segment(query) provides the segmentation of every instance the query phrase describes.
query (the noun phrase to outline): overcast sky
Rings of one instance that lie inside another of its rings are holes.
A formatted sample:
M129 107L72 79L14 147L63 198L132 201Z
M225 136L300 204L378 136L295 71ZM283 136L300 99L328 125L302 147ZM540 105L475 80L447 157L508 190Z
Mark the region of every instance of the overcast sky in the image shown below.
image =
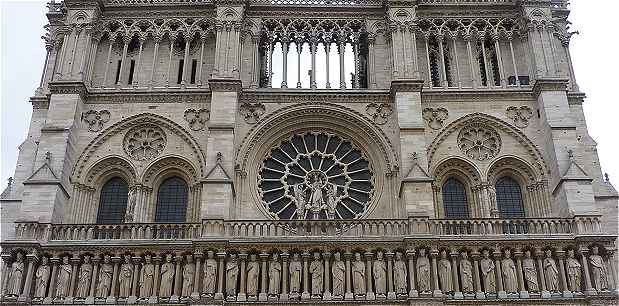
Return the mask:
M619 103L618 99L619 91L615 91L619 85L617 76L619 72L618 45L612 36L610 22L616 20L616 13L619 9L619 0L571 0L572 13L570 19L573 24L572 29L581 32L572 38L571 52L578 84L587 97L584 106L590 134L597 143L603 172L608 172L612 182L619 182L616 178L619 174ZM43 27L46 22L46 12L45 1L12 1L0 0L0 93L0 131L1 135L0 150L1 176L0 191L4 189L8 177L13 176L19 146L26 136L32 108L29 99L39 84L45 53L44 43L40 37L44 34Z

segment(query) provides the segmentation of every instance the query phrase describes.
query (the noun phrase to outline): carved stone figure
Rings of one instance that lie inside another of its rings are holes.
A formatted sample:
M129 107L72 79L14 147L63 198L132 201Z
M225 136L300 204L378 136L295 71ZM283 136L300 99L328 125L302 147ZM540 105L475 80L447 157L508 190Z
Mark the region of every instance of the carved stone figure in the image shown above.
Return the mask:
M246 292L248 296L256 296L258 292L258 285L259 273L260 269L259 266L259 262L258 262L255 254L251 254L249 262L247 264L247 281Z
M345 268L346 270L345 263L341 260L341 256L339 252L334 254L334 259L331 270L333 279L332 284L332 293L334 297L340 297L344 296L344 290Z
M124 255L124 264L121 264L119 275L119 297L126 297L130 296L131 290L132 279L133 269L133 265L131 262L131 255Z
M300 291L301 278L302 270L302 266L298 252L293 255L289 265L290 290L290 293L293 295L298 294Z
M490 293L496 293L496 285L495 266L494 262L489 257L489 250L483 250L482 254L482 258L480 261L480 265L482 277L483 281L484 291Z
M41 264L38 268L35 275L36 282L35 283L35 290L34 297L46 297L46 291L50 276L51 272L50 273L49 259L44 256L41 259Z
M328 219L334 219L337 202L337 185L331 183L327 185L327 213Z
M468 252L462 252L460 262L459 264L460 268L460 275L462 292L469 293L474 292L473 281L473 273L472 264L468 257Z
M365 265L361 258L361 253L355 253L355 259L352 265L352 277L353 289L355 296L366 295L365 282Z
M226 293L227 297L234 297L236 294L237 288L236 290L238 274L239 269L237 256L235 254L231 254L229 259L226 263Z
M12 263L6 291L8 295L19 296L21 293L22 281L24 273L24 257L23 253L16 253L16 260Z
M145 261L143 266L141 268L139 282L139 287L140 289L139 294L140 298L147 298L151 296L153 286L154 282L154 265L152 262L152 256L148 254L145 257Z
M69 263L69 256L64 256L62 260L62 264L60 265L57 277L56 288L56 297L62 298L67 297L69 293L70 279L72 271L72 267Z
M172 295L173 283L175 271L174 263L172 261L172 254L167 254L165 260L160 269L161 280L160 281L159 296L164 297L169 297Z
M193 292L195 272L195 264L193 261L193 255L186 255L186 262L183 268L182 277L183 275L182 285L181 296L186 297L191 296L192 292Z
M574 256L574 250L567 250L566 266L568 282L568 287L570 291L575 292L581 292L580 286L581 282L581 265L578 261Z
M504 253L504 257L501 263L501 267L503 278L504 290L509 293L516 293L518 290L517 278L516 273L516 267L514 262L511 256L511 251L507 249Z
M407 269L405 261L403 259L402 253L396 252L395 256L394 267L394 285L395 291L398 295L407 293Z
M315 252L313 258L314 258L310 265L309 270L311 277L311 296L319 296L322 294L323 286L323 282L324 268L323 263L318 252Z
M207 251L207 258L204 265L204 281L203 285L205 293L210 296L214 294L216 290L217 270L217 262L214 258L214 251Z
M271 260L269 264L269 270L268 274L269 278L268 293L271 296L275 296L279 294L280 290L281 271L282 269L281 263L279 261L278 254L273 254Z
M438 275L440 283L441 290L445 293L449 292L453 292L453 281L452 277L451 264L448 258L447 259L447 254L445 250L440 252L440 259L438 262Z
M594 288L598 291L604 290L608 288L607 275L607 269L605 263L603 259L599 254L599 249L596 245L592 249L592 255L589 256L589 260L591 267L591 271L593 279L592 280Z
M113 271L113 267L111 263L111 259L109 255L105 255L99 271L99 281L97 285L97 297L102 297L104 298L108 296L111 284Z
M387 274L385 262L383 258L383 253L378 251L376 259L373 264L373 276L374 280L375 292L378 295L385 295L386 291L386 278L387 280L386 274Z
M525 257L522 262L524 277L529 292L538 292L539 290L538 280L537 273L536 265L534 259L531 258L531 253L528 249L525 253Z
M305 219L305 208L306 204L305 199L305 192L303 189L303 185L304 184L300 183L293 186L293 188L294 195L296 202L296 215L298 219Z
M93 268L90 258L90 256L86 255L83 260L84 260L83 264L81 265L79 274L77 286L76 297L87 297L89 294L90 284Z
M558 282L558 271L557 267L556 262L552 257L552 250L545 250L546 257L543 261L544 274L547 290L551 292L555 292L559 291Z
M427 292L431 291L430 282L430 263L428 258L426 254L426 249L420 249L416 264L417 276L419 291L423 292Z
M312 182L310 186L311 190L310 198L309 203L311 206L312 212L319 212L324 203L322 187L323 183L319 175L315 175Z

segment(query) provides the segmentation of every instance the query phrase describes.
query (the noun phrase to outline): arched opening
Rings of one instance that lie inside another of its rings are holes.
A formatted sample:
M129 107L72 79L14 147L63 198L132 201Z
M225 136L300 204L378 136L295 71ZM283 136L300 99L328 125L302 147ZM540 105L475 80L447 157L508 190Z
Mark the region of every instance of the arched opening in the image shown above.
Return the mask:
M442 187L442 195L444 211L445 218L464 219L469 218L469 214L468 203L465 185L455 178L451 177L445 181Z
M521 187L519 183L511 177L506 176L498 179L495 185L497 207L502 218L521 218L525 216Z
M157 194L157 199L155 215L155 222L170 223L180 223L185 222L186 218L188 195L188 187L186 181L177 176L173 176L164 180L159 187Z
M128 185L121 177L113 177L104 184L101 190L97 218L97 224L117 224L122 222L126 211L128 198Z

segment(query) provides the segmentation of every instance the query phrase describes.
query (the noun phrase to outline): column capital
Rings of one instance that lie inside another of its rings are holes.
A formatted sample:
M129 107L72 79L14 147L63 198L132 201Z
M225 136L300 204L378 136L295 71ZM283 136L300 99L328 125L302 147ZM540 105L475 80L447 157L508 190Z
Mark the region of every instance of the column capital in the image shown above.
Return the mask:
M279 255L283 262L284 261L288 261L290 254L286 252L284 252L280 254Z
M412 249L408 249L410 250L406 250L406 257L410 258L414 258L416 254L416 250Z
M331 257L332 253L328 251L326 251L322 253L323 259L329 259Z
M204 255L204 253L200 250L196 250L193 254L196 259L202 259Z
M132 262L137 265L138 264L142 261L142 257L138 256L134 256L133 258L132 256Z

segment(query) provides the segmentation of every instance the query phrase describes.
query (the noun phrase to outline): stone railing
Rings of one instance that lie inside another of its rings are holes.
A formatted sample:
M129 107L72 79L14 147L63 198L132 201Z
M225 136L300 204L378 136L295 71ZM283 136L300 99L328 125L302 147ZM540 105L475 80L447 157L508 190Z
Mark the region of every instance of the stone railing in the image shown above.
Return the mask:
M16 240L57 241L76 240L164 240L168 239L201 240L212 238L239 239L257 239L266 240L270 239L327 238L337 240L341 238L352 239L375 239L392 238L403 239L407 237L456 237L476 239L480 237L515 238L532 237L597 235L601 234L600 216L576 216L572 218L537 218L503 219L432 219L425 217L413 217L406 219L321 220L241 220L227 221L220 219L205 219L200 223L167 224L153 223L119 224L111 225L89 224L48 224L33 222L16 222Z

